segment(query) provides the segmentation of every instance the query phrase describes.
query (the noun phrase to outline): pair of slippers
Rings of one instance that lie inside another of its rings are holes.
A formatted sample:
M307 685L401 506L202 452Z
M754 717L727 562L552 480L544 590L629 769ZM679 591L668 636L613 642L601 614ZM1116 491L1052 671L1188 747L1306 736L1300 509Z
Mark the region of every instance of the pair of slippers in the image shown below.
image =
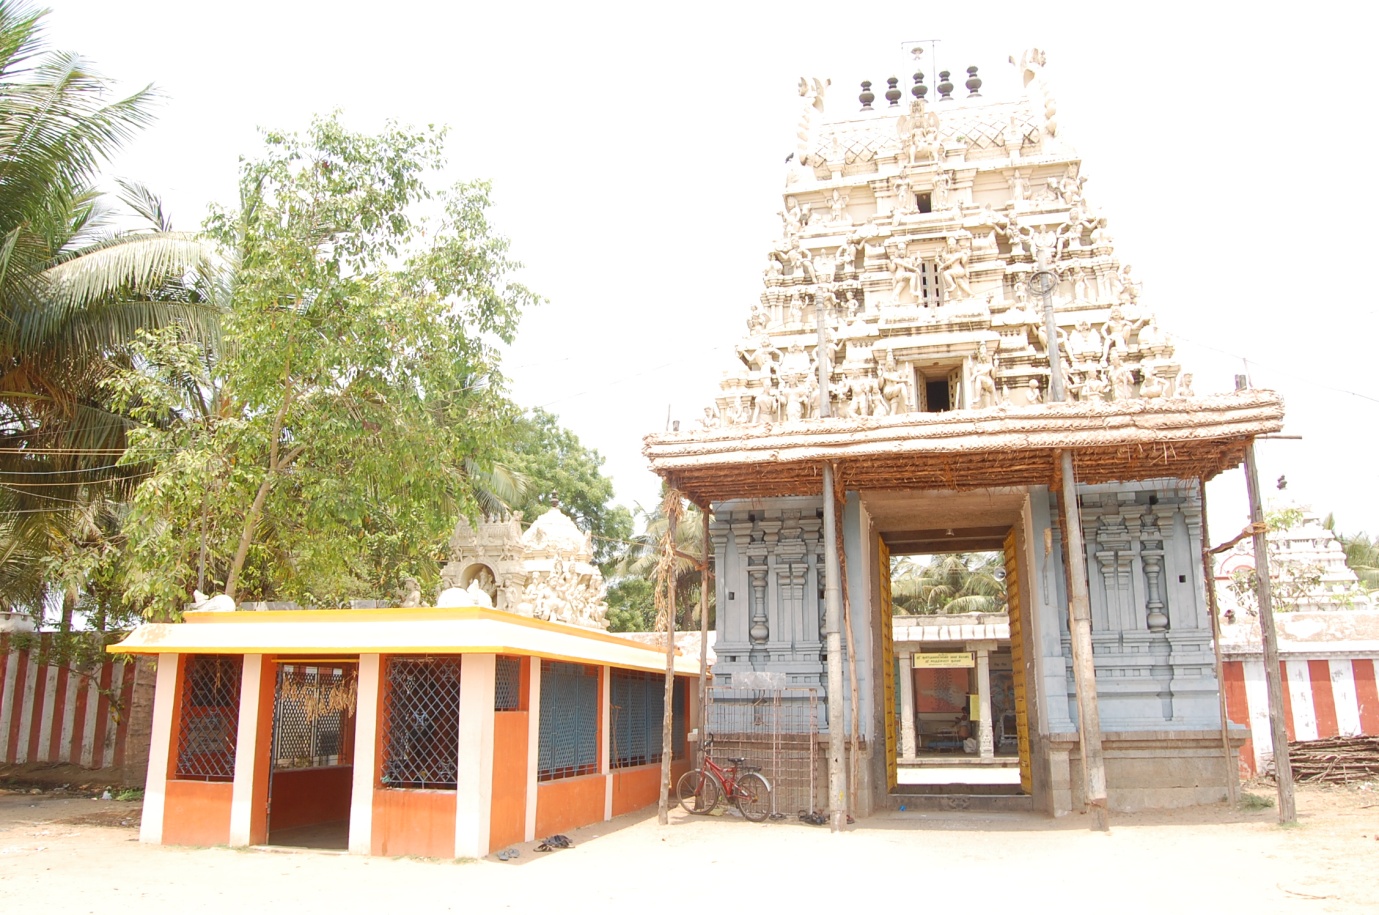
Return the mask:
M520 850L514 847L510 847L501 851L496 854L496 858L501 861L506 861L513 860L520 857Z
M565 849L574 847L572 841L566 836L561 834L557 834L546 838L541 844L536 847L536 851L541 852L547 852L558 849Z

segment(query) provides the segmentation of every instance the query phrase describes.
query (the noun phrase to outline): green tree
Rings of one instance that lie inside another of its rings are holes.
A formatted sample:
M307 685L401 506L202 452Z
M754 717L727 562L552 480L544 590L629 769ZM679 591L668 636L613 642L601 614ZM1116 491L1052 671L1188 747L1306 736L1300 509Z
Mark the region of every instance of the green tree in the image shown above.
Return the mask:
M626 607L643 613L647 629L652 628L656 614L654 607L649 609L650 617L646 620L639 586L621 584L626 578L644 582L648 587L647 595L652 595L657 566L661 559L662 542L667 526L663 501L650 512L638 506L635 511L642 530L631 538L631 544L615 566L610 593L616 587L626 587ZM673 569L676 611L675 627L680 631L699 628L699 596L703 576L699 568L703 554L702 512L695 506L690 504L681 513L675 531L676 556ZM709 626L714 626L715 601L712 590L709 595Z
M525 497L510 505L531 521L548 509L557 506L581 528L593 534L596 559L607 574L611 570L611 563L624 552L632 533L632 515L627 509L614 503L613 483L601 472L604 460L597 451L584 447L574 433L562 426L555 415L538 408L521 416L515 425L513 442L502 463L522 477L526 487Z
M898 557L892 560L892 588L893 610L895 614L925 614L978 612L1001 613L1006 611L1004 571L1004 557L998 552L985 553L958 553L929 557L929 562L919 562L907 557Z
M149 122L153 92L147 88L122 99L112 99L111 86L76 55L49 51L40 33L45 12L10 0L0 0L0 515L4 517L0 562L9 566L0 577L0 604L38 609L46 598L46 583L31 572L70 544L86 506L128 482L135 468L115 466L125 443L127 418L111 407L100 382L128 362L127 343L139 329L177 327L202 338L213 338L219 316L198 294L207 249L195 238L171 232L155 198L136 185L126 185L123 211L93 189L100 167L133 133Z
M137 491L129 536L137 557L129 593L160 617L173 611L192 591L205 543L205 582L240 600L286 599L319 605L384 594L405 574L432 581L456 515L477 513L476 480L490 484L515 420L498 366L497 342L512 342L522 310L539 300L509 276L518 266L487 220L489 186L476 182L434 192L431 186L443 163L443 130L407 130L391 123L377 136L354 133L330 116L313 122L306 134L266 132L262 156L242 163L239 207L214 212L206 228L228 258L223 346L215 354L170 334L146 335L137 366L118 380L121 399L147 422L133 437L129 460L157 461L158 470Z

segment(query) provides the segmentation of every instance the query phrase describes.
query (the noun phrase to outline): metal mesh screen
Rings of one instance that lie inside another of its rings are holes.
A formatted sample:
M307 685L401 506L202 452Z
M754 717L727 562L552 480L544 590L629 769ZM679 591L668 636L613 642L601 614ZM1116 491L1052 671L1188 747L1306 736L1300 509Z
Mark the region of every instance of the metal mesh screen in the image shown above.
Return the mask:
M717 761L729 757L745 757L748 765L759 766L772 787L774 812L792 816L799 812L814 812L826 803L827 791L818 779L826 770L819 758L817 689L804 687L777 689L736 689L729 687L710 687L708 691L707 730L714 740L710 753Z
M455 789L457 780L461 658L457 657L398 657L387 658L383 722L382 785L391 788L430 788Z
M496 660L495 711L514 711L521 710L521 683L522 659L517 657L498 656Z
M660 762L664 717L664 674L614 669L610 685L611 717L610 736L612 744L610 758L613 769ZM672 710L672 759L684 759L687 709L685 679L677 676L673 687Z
M641 765L659 761L662 757L662 736L664 708L664 675L618 669L612 671L610 688L611 716L610 736L611 742L611 765L616 768Z
M599 688L597 667L562 662L542 661L538 753L538 779L544 781L598 772L598 722Z
M232 781L234 776L243 656L193 655L186 659L183 672L182 697L178 728L176 778L212 781Z
M357 696L357 674L353 666L285 664L279 667L275 703L272 759L274 768L279 769L348 765L351 761L349 740Z

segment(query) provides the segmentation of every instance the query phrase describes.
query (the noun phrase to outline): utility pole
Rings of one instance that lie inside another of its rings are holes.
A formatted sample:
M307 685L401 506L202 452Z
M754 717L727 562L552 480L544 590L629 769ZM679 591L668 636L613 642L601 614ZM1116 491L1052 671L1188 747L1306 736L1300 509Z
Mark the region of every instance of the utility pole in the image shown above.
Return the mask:
M1069 604L1069 622L1078 712L1078 727L1083 775L1084 798L1093 815L1093 828L1105 831L1108 827L1107 788L1091 634L1090 604L1080 510L1077 495L1072 450L1062 449L1059 455L1060 500L1063 508L1064 545ZM1052 292L1058 278L1049 268L1047 253L1040 251L1037 270L1030 280L1031 289L1042 297L1050 374L1050 402L1062 402L1065 395Z
M825 643L827 671L827 709L829 733L828 786L830 831L840 832L846 821L848 805L844 757L845 749L843 719L843 672L842 667L840 566L838 560L838 533L834 516L835 481L832 463L825 462L823 466L823 517L825 576ZM816 353L819 395L819 417L824 420L830 416L830 392L831 358L826 358L826 332L823 302L816 294L815 299L817 334Z
M1246 443L1244 460L1252 520L1259 620L1262 633L1265 675L1278 801L1278 818L1282 825L1297 822L1294 787L1284 718L1280 664L1272 605L1271 579L1267 549L1267 536L1252 440ZM1238 389L1242 379L1237 376Z

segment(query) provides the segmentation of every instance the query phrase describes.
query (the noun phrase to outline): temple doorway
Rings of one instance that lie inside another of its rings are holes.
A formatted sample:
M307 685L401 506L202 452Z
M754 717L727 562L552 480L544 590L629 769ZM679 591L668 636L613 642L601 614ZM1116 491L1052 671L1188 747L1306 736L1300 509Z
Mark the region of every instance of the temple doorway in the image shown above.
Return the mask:
M278 660L267 802L267 845L347 849L353 778L355 718L358 682L358 659L307 658Z
M892 493L865 499L880 539L883 628L887 630L885 668L893 682L887 687L888 773L892 792L905 794L962 795L1029 795L1031 785L1023 684L1016 672L1022 670L1023 640L1020 633L1020 561L1015 535L1025 500L1023 492L945 493Z

